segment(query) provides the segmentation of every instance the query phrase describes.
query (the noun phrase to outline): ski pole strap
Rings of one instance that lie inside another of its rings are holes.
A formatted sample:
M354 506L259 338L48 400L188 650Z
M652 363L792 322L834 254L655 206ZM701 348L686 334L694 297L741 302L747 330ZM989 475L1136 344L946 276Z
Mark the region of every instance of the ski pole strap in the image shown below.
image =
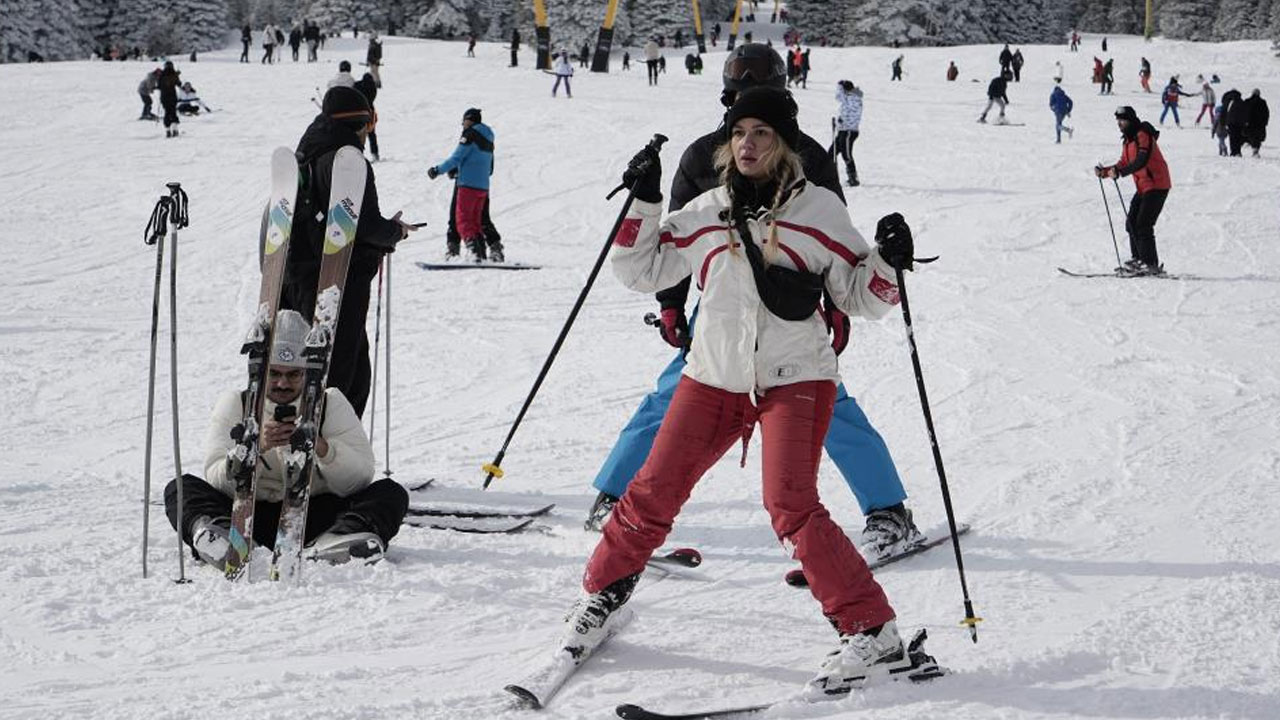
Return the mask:
M189 223L188 212L188 196L178 182L171 182L167 184L170 193L172 221L177 228L183 228L187 227Z
M171 197L162 196L157 201L144 232L144 244L149 245L155 245L160 238L166 233L169 220L170 210L172 201Z

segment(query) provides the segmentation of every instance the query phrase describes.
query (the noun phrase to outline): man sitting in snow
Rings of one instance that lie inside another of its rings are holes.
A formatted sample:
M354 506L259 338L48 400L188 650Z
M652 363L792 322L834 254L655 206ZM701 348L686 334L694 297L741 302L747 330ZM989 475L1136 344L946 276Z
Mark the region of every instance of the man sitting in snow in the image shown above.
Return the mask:
M374 449L351 405L338 389L327 389L319 435L315 440L315 461L305 532L306 556L341 564L354 556L369 564L380 560L391 538L396 535L410 502L405 488L388 478L374 481ZM285 309L278 313L270 356L262 414L256 496L252 527L255 544L274 548L284 490L284 457L296 425L296 402L303 391L305 372L305 338L310 328L299 313ZM205 440L205 480L188 474L183 477L184 502L181 534L198 558L221 569L227 551L235 483L228 475L227 454L236 441L231 437L245 417L243 392L232 389L219 398ZM165 506L171 524L177 527L176 481L171 481L165 489Z

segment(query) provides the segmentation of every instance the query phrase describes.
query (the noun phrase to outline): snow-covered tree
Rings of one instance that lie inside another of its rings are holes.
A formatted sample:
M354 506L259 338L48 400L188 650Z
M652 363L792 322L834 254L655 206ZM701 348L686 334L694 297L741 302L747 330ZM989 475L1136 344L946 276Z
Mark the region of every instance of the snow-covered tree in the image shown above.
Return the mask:
M1163 0L1158 9L1158 27L1163 36L1174 39L1207 40L1212 38L1213 26L1218 4L1217 0Z
M1112 0L1108 15L1107 32L1118 34L1129 34L1142 35L1145 15L1145 0Z
M1217 15L1213 24L1213 39L1218 40L1232 40L1253 39L1261 36L1262 24L1266 21L1266 17L1259 18L1259 3L1255 0L1220 0Z

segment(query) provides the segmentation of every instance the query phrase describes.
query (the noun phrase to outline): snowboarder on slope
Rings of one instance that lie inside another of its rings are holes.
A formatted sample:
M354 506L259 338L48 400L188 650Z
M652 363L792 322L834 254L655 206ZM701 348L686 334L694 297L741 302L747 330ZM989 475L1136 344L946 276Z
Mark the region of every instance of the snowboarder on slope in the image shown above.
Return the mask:
M355 558L369 565L381 559L390 540L396 535L410 503L405 487L388 478L374 481L374 452L355 410L339 390L326 389L323 420L315 440L315 470L307 515L304 556L341 564ZM253 528L254 543L274 548L284 490L285 455L296 427L296 403L305 385L307 323L298 312L285 309L278 312L270 355L263 404ZM167 517L197 558L220 569L228 549L235 480L228 476L228 453L235 445L234 434L246 416L242 389L223 392L217 403L205 437L205 479L188 474L183 476L183 518L177 518L176 480L168 482L164 494Z
M478 263L487 259L497 263L504 262L504 248L499 240L487 245L481 221L482 210L489 196L490 177L494 166L494 131L482 121L482 111L477 108L468 108L461 121L463 129L458 145L447 159L427 170L430 180L457 168L457 189L455 218L457 230L468 250L470 261ZM446 261L460 257L460 248L456 240L447 239Z

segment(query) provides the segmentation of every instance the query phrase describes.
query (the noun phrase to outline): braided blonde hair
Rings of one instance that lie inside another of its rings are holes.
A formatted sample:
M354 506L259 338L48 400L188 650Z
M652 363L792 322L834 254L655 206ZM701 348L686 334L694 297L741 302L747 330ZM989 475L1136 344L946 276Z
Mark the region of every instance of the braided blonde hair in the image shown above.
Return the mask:
M775 143L760 161L768 177L777 181L777 186L770 208L770 231L763 248L765 262L771 264L779 251L776 217L777 209L786 191L803 173L799 155L774 131ZM713 154L713 164L717 171L720 183L727 189L730 201L728 212L730 226L727 230L732 230L733 181L741 175L736 166L730 139L718 146ZM736 255L736 250L732 240L732 232L728 232L730 236L729 251Z

